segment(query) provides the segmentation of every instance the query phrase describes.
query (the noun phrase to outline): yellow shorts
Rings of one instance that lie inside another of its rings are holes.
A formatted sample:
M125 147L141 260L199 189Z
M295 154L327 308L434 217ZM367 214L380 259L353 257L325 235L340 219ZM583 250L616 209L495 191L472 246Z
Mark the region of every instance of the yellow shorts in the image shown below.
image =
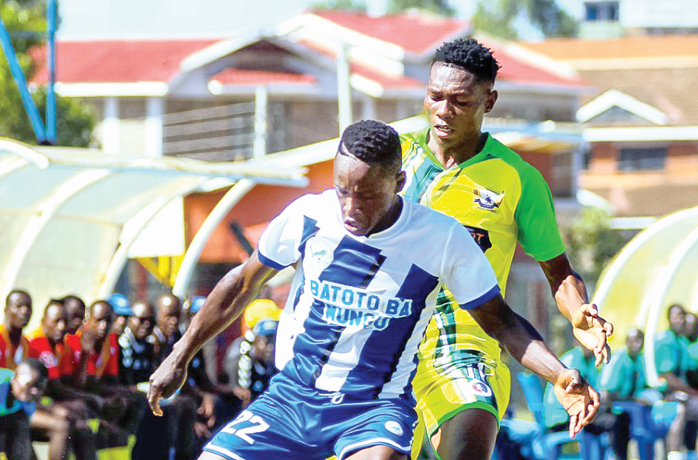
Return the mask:
M435 375L433 368L427 372L424 360L420 360L418 371L413 382L419 417L419 424L415 432L412 458L415 458L420 449L425 430L428 438L432 437L445 422L464 410L477 408L490 412L499 420L503 417L509 402L511 382L509 368L500 361L494 368L490 365L486 366L480 363L468 363L448 372Z

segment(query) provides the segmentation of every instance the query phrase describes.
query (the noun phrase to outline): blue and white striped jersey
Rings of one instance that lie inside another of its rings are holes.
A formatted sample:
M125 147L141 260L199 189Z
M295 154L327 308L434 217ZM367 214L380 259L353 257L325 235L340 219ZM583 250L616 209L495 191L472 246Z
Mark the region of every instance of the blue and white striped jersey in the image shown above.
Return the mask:
M412 398L410 383L416 369L418 346L434 310L436 298L442 285L447 285L463 308L474 308L497 295L499 290L492 268L466 228L453 219L421 205L405 201L399 218L390 228L367 237L354 236L344 229L339 201L333 189L318 195L305 195L294 202L269 224L260 240L258 250L261 263L278 269L295 264L296 272L277 335L276 364L286 376L311 388L369 398Z

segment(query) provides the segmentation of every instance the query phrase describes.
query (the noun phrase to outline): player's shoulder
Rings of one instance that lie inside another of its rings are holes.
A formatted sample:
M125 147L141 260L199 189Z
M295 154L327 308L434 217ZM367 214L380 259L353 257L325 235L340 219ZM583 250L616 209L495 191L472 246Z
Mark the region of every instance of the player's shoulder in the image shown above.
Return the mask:
M403 205L408 208L410 215L410 226L421 228L429 228L442 231L451 231L455 227L459 227L460 223L452 217L435 210L424 205L403 199Z

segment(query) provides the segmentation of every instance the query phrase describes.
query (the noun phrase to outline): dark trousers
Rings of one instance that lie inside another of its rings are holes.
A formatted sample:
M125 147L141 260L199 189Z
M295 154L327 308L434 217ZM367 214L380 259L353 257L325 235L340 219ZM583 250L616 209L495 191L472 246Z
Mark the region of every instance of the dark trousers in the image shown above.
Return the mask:
M25 412L21 410L12 414L0 417L0 452L5 452L7 458L13 460L30 460L32 456L32 451L30 431L29 418Z

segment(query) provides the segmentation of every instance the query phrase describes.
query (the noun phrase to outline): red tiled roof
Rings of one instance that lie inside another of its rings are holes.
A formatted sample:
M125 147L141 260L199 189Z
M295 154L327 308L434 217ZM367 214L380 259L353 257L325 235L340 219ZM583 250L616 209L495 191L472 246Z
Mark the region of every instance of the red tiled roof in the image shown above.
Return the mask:
M383 73L368 66L352 62L350 68L351 73L356 74L378 83L386 89L398 89L421 88L426 87L425 83L412 77ZM336 53L316 42L305 39L299 43L317 52L321 53L333 59L337 57Z
M279 83L309 85L316 83L317 79L314 75L306 74L300 74L288 72L281 72L262 70L252 70L232 68L227 68L210 79L226 85L251 85Z
M498 73L498 80L509 81L519 83L577 86L581 87L586 86L585 80L577 76L565 76L546 69L542 66L539 67L513 55L504 47L496 45L490 45L485 39L483 44L492 50L501 67Z
M220 40L113 40L102 41L57 42L57 73L56 80L65 83L119 83L149 81L167 82L178 72L182 59L215 43ZM48 74L45 62L46 58L46 47L36 47L31 53L37 65L36 71L32 81L41 84L47 82Z
M465 36L469 30L470 26L469 21L420 15L404 14L388 15L380 17L369 16L363 13L329 10L317 10L312 13L341 26L380 40L398 45L409 52L420 54L427 52L458 34Z
M560 60L571 61L578 59L618 59L641 58L698 57L698 35L653 35L649 36L625 37L600 40L587 40L572 38L549 39L536 43L521 43L522 46Z

